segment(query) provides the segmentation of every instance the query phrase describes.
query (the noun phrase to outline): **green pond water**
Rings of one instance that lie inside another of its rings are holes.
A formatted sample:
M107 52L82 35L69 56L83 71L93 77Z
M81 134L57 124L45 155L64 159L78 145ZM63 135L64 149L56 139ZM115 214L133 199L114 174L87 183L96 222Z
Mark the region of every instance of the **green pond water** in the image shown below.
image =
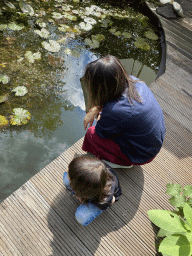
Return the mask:
M85 134L83 127L83 119L85 115L85 105L83 91L81 86L80 79L83 75L87 63L107 54L112 54L119 58L129 73L145 81L148 85L155 80L160 62L161 56L161 48L158 32L148 18L128 7L123 9L93 2L64 1L60 0L50 1L18 1L5 1L0 3L0 140L0 202L21 186L25 182L78 140ZM15 109L21 109L26 113L16 115Z

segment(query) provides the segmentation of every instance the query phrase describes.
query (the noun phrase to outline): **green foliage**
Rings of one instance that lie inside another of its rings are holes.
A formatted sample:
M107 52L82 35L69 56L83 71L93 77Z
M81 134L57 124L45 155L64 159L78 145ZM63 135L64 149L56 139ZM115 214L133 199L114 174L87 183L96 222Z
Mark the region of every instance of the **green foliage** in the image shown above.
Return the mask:
M156 209L148 211L148 215L150 219L154 224L160 228L160 230L157 235L159 237L165 237L161 242L158 250L165 256L192 256L192 206L191 208L192 202L191 198L192 194L192 185L188 185L183 188L178 184L169 183L166 187L167 187L166 193L172 197L169 200L171 204L175 207L175 211L171 211Z

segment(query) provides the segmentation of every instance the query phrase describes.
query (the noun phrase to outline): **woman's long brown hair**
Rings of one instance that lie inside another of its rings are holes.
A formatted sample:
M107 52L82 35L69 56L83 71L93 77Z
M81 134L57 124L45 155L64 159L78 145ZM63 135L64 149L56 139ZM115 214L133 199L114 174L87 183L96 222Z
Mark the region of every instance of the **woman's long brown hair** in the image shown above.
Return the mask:
M98 202L102 200L107 194L110 188L110 181L114 180L113 179L113 177L108 169L106 165L97 158L93 156L81 156L73 159L69 165L68 172L70 183L72 189L75 193L76 197L78 197L82 203L87 203L89 199L90 200L94 200Z
M130 105L134 100L140 103L142 102L141 96L139 94L135 85L135 80L131 79L128 75L126 71L118 59L111 55L107 55L109 56L104 57L92 62L87 65L84 77L85 79L85 83L87 87L89 94L91 103L91 107L96 106L103 107L105 103L119 98L126 89L127 95Z

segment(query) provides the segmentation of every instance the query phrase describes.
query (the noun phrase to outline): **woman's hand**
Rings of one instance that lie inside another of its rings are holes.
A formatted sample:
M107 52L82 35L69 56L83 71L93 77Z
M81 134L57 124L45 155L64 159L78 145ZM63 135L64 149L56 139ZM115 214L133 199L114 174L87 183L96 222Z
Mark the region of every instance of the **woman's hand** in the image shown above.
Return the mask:
M92 107L87 114L84 119L84 129L86 130L89 124L89 127L91 127L94 121L96 115L98 115L99 111L98 107Z

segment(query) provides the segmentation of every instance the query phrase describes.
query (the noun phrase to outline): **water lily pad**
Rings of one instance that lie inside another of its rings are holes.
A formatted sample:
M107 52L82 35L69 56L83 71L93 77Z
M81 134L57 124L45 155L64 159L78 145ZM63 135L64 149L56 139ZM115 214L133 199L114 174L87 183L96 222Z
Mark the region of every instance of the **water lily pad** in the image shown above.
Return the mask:
M73 0L73 2L78 3L81 1L79 0Z
M15 96L23 96L28 93L28 91L26 87L24 86L19 86L15 87L12 91L15 92Z
M11 117L10 123L13 125L18 125L27 124L28 122L31 118L31 114L26 110L22 108L14 108L13 110L14 114L15 115Z
M114 35L118 36L122 34L120 31L117 31L113 33Z
M144 38L138 37L134 43L136 47L147 51L150 50L150 45L146 43Z
M40 19L39 18L36 22L36 24L37 24L42 28L44 28L48 25Z
M53 11L52 16L54 19L60 19L64 17L59 13L55 12L54 12Z
M92 18L88 17L84 19L85 22L89 24L93 25L97 23L96 20L95 20Z
M116 32L117 28L113 27L115 28L111 28L109 31L113 34Z
M84 30L86 31L90 31L92 29L92 25L84 22L80 22L82 23L79 23L79 27Z
M124 38L131 38L132 37L131 33L127 32L123 32L122 35Z
M7 24L0 24L0 31L4 31L3 30L7 29Z
M67 13L63 13L63 17L70 20L76 21L77 19L77 17L73 15Z
M8 125L9 122L8 121L4 116L0 115L0 127Z
M9 81L10 80L8 76L6 75L0 75L0 82L4 83L2 84L7 84Z
M71 49L67 48L63 51L66 53L64 54L71 55Z
M62 11L63 9L66 13L67 12L71 11L71 7L72 7L74 6L67 5L63 5L62 7Z
M50 34L49 31L44 28L40 29L42 30L34 30L35 34L36 33L43 38L48 38Z
M79 11L77 10L72 10L72 14L73 13L78 15L79 13Z
M7 94L0 96L0 103L2 103L8 100L8 94Z
M112 25L114 23L109 19L104 19L100 21L101 23L101 27L103 27L107 28L107 27Z
M28 15L33 16L34 15L34 11L32 7L28 4L25 2L21 0L20 0L19 5L21 9L23 12L23 13L30 14Z
M15 7L11 2L5 1L4 2L9 8L14 9L15 9Z
M100 42L105 39L105 36L102 34L95 34L97 35L92 35L92 40L96 40L96 41Z
M96 49L94 48L99 48L100 44L99 41L98 41L94 39L92 40L88 38L87 37L84 41L87 46L88 44L91 48Z
M146 37L152 40L158 40L158 36L151 30L148 31L144 33L146 34L144 34L145 36Z
M64 24L60 24L60 27L58 27L59 30L63 32L66 32L79 34L81 32L79 28L80 27L75 26L72 28L69 26Z
M59 43L66 43L67 39L66 37L62 37L62 38L56 41Z
M21 30L25 27L24 26L23 24L18 24L14 22L10 22L8 25L8 28L12 30Z
M36 60L42 59L41 58L41 53L39 52L33 53L30 51L26 51L25 56L28 60L30 64L31 63L34 63L36 58Z
M49 43L45 41L44 41L41 43L44 48L49 51L54 52L58 52L59 51L61 46L60 45L57 41L51 40L49 40Z

